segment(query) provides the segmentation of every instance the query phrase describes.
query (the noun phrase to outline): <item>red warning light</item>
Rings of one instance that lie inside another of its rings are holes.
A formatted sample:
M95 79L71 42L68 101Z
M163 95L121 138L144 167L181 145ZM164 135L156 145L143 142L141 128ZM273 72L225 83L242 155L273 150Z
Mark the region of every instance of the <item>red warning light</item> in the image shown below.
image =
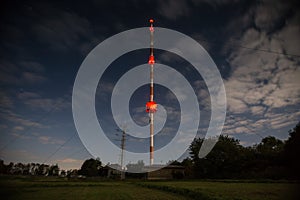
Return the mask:
M152 19L150 19L149 22L152 23L155 21Z
M155 62L154 56L152 54L151 56L150 54L148 63L150 64L154 64Z
M157 111L157 105L155 101L150 101L146 103L146 112L149 113L153 113Z

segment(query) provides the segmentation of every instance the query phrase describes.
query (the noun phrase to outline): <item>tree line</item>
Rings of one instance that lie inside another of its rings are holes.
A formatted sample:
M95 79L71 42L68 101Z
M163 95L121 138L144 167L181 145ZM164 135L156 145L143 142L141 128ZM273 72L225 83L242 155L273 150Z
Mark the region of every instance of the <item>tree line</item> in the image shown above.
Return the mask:
M229 178L234 179L251 179L255 178L278 179L299 179L300 175L299 171L300 167L298 156L300 153L300 121L296 126L296 127L289 131L289 137L287 140L283 141L273 136L269 136L262 139L260 143L252 146L246 147L241 145L239 140L222 134L218 139L218 141L210 153L205 158L199 158L198 154L204 139L198 138L194 139L189 148L190 156L181 162L175 161L168 162L172 164L184 166L185 172L183 176L177 176L183 178L194 178L225 179ZM87 176L105 176L106 168L101 165L100 159L88 159L83 164L78 173ZM130 163L125 167L138 171L144 167L144 163L142 161L138 161L138 163ZM132 174L126 173L131 177L144 177L137 174Z
M246 147L241 145L239 140L225 135L221 135L211 152L205 158L199 158L198 154L204 139L198 138L194 139L189 148L190 156L185 159L181 162L175 161L169 163L184 166L185 170L184 176L179 176L183 178L223 178L229 178L236 179L247 178L290 179L300 179L300 162L298 158L300 154L300 121L296 127L289 131L289 138L285 141L278 139L273 136L269 136L262 139L260 143L252 146ZM27 164L17 163L18 164L10 163L6 166L2 160L0 160L0 174L36 175L58 176L59 174L63 176L79 175L90 176L107 176L110 164L103 166L99 158L95 159L91 158L84 162L79 170L60 171L58 165L49 165L34 163ZM144 167L143 161L136 163L129 163L126 168L139 169ZM133 177L141 177L143 176L131 175Z
M289 131L289 138L285 141L279 140L273 136L269 136L262 139L260 143L249 147L245 147L240 144L239 140L226 136L221 135L218 141L211 152L205 158L199 158L198 153L203 142L203 139L194 139L189 148L191 157L185 159L181 162L176 163L186 167L186 176L192 178L259 178L282 179L299 179L300 175L299 171L300 167L299 161L300 149L300 123L298 123L295 128Z
M53 165L42 164L36 163L30 163L26 164L20 163L16 163L10 162L9 164L5 165L3 160L0 160L0 174L4 174L21 175L31 175L50 176L58 176L60 171L60 170L57 164Z

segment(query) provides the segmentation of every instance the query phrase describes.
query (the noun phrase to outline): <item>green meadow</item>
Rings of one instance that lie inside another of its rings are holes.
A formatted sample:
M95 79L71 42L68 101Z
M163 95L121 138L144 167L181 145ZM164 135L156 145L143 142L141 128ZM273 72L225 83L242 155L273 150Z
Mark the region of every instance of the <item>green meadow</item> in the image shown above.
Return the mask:
M61 178L45 177L28 177L0 176L0 184L1 188L0 193L1 199L23 199L21 200L42 199L46 200L55 199L67 200L76 199L80 200L89 199L125 199L175 199L214 199L225 200L229 199L256 200L267 200L296 199L295 194L295 188L300 186L295 183L267 181L262 182L244 181L230 181L226 180L222 181L212 181L206 180L200 181L143 181L133 180L119 181L95 179L87 180L69 180Z

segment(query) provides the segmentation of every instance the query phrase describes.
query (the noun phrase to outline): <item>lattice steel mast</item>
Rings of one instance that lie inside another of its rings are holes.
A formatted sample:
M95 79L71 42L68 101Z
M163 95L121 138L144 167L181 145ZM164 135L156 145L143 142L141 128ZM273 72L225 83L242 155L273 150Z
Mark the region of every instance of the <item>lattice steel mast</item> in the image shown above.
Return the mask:
M154 133L154 113L155 113L157 109L157 105L155 101L154 100L154 66L155 62L154 55L154 38L153 40L154 34L154 29L153 24L154 20L152 19L149 20L150 24L150 29L149 27L150 33L150 54L149 58L148 63L150 66L150 100L147 102L146 107L146 112L149 113L150 119L150 165L153 165L154 159L154 137L153 139Z

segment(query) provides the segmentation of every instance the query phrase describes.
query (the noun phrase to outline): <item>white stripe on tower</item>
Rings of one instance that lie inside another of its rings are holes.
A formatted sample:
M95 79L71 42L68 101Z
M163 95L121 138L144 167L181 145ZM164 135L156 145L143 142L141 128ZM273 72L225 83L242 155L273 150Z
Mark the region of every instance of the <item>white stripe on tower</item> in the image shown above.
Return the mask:
M154 101L154 67L152 63L150 66L150 101Z
M154 126L154 113L150 113L150 165L153 165L154 159L154 140L153 136Z

